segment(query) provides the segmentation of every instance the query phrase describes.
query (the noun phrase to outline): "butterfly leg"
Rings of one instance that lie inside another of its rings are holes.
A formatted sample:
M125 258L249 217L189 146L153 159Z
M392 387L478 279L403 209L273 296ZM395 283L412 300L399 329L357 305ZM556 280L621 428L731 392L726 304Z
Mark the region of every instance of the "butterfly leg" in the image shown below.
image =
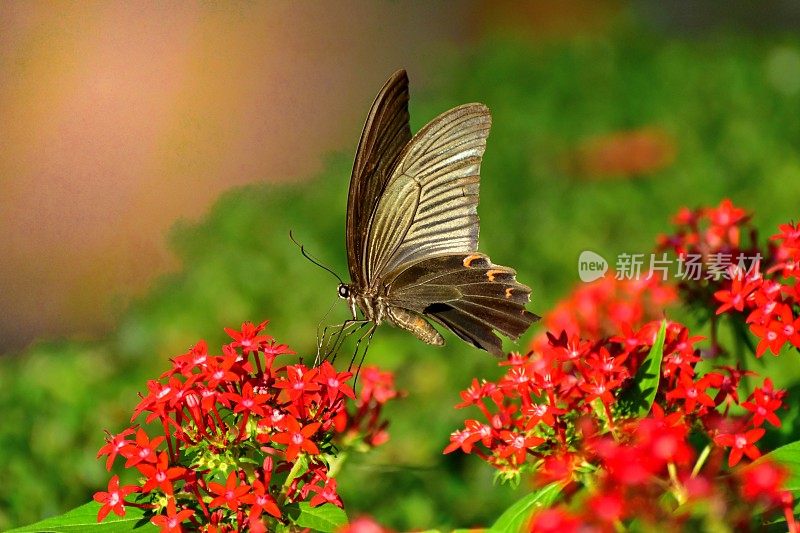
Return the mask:
M318 327L317 342L317 354L315 360L315 366L317 366L331 355L333 348L341 335L350 327L354 324L354 320L346 320L342 323L325 325L320 336ZM335 344L331 345L332 341Z
M358 339L350 364L348 367L348 371L352 371L352 366L358 354L361 343L366 339L366 343L363 350L358 367L355 374L353 385L354 389L357 382L359 374L375 332L378 325L373 323L368 331Z
M324 337L320 337L320 332L323 327L322 325L338 301L338 298L336 298L328 309L318 323L316 328L317 340L317 350L315 360L315 367L320 363L320 357L321 343ZM328 325L324 327L327 329Z
M365 327L370 322L366 320L347 320L340 325L335 333L331 333L327 341L324 345L326 348L320 360L324 361L330 358L330 362L333 364L339 351L347 338ZM332 342L331 346L328 350L327 346Z
M323 348L326 348L330 338L333 338L334 333L331 333L329 338L329 331L333 328L339 328L339 334L346 326L347 320L345 323L339 324L329 324L324 327L320 335L320 331L321 321L317 328L317 351L314 366L318 366L325 358L323 355Z
M339 336L333 350L329 356L332 355L331 360L331 364L335 363L336 358L346 339L350 336L360 331L371 322L364 320L362 321L357 321L353 323L354 327L349 331Z

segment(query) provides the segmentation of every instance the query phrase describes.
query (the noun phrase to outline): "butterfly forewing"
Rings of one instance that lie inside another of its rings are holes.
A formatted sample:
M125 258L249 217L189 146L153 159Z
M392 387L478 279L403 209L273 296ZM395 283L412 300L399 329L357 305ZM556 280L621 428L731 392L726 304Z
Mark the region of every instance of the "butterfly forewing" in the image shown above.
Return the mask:
M364 249L366 245L366 236L370 218L381 194L391 174L391 168L412 137L409 124L408 101L408 79L404 70L399 70L393 74L378 94L372 106L364 127L356 154L348 195L346 237L349 269L352 281L361 286L366 280L364 273Z
M470 252L477 249L479 229L477 210L481 161L491 124L491 117L487 108L481 104L467 104L453 109L437 117L415 135L401 155L377 204L370 226L366 253L367 281L371 286L385 275L401 266L435 254Z

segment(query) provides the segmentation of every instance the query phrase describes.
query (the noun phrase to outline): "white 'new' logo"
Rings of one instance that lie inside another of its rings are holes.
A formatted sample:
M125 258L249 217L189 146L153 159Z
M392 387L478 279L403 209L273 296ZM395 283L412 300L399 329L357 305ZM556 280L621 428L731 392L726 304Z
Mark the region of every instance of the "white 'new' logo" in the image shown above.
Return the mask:
M580 253L578 260L578 268L579 278L584 282L589 282L594 281L604 276L608 269L608 263L603 257L592 251L586 250Z

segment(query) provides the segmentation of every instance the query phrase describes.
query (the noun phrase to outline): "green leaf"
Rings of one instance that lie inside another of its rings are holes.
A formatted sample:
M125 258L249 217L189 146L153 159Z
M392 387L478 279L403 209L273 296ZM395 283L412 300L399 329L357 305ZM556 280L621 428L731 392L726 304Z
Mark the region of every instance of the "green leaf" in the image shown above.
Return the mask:
M290 514L294 520L295 524L303 528L309 528L314 531L325 533L331 533L337 529L347 524L348 520L344 510L332 504L327 503L317 507L313 507L307 502L301 502Z
M552 483L538 490L526 495L511 506L505 511L489 529L489 533L517 533L523 530L526 522L535 510L548 506L555 502L561 493L562 487L561 483Z
M789 479L786 481L785 488L794 492L800 491L800 441L796 441L778 448L760 457L754 464L765 461L771 461L779 464L787 468L790 473Z
M37 523L12 530L13 533L60 533L65 532L76 533L86 531L101 533L129 532L133 531L142 533L159 531L157 527L147 521L142 510L135 507L127 507L125 517L120 517L112 512L103 522L97 523L97 515L101 505L96 502L90 502L59 516L48 518Z
M648 415L656 396L661 376L661 366L666 333L667 321L663 319L651 350L643 361L633 381L620 397L618 406L627 414L643 417Z

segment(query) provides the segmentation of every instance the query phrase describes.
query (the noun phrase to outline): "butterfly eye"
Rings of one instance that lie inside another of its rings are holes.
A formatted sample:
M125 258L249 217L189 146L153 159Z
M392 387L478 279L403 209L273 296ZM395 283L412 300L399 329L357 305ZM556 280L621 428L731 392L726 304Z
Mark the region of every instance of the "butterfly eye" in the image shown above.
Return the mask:
M339 297L343 299L347 299L349 297L350 291L348 286L344 284L340 284L338 287L338 293Z

